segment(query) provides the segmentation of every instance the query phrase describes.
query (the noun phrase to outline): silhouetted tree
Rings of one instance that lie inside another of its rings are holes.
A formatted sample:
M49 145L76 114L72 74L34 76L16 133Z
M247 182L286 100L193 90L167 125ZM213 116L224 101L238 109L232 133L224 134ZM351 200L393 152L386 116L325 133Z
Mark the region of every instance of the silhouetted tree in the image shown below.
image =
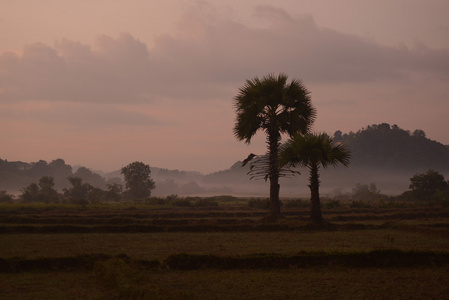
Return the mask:
M121 172L124 176L125 181L126 185L126 194L135 200L141 201L151 196L151 191L155 188L155 184L150 175L151 173L150 166L145 164L141 162L136 161L122 168Z
M315 223L322 223L323 219L322 216L319 189L320 182L319 177L319 169L321 165L325 169L330 166L337 166L338 164L349 165L351 155L349 150L341 143L335 144L330 136L324 133L317 134L297 135L281 146L281 163L293 166L298 166L307 167L310 173L309 182L309 186L311 193L311 220Z
M422 138L426 138L426 133L422 130L418 129L414 131L412 135L413 137Z
M279 160L279 148L281 140L281 134L286 134L292 136L298 133L304 134L308 133L311 125L315 119L316 112L311 103L309 92L304 86L301 81L295 79L288 83L288 76L284 74L275 75L270 74L261 78L256 77L247 81L239 90L234 102L237 116L234 128L234 134L237 139L249 144L252 138L259 130L264 132L267 136L267 150L268 164L265 170L267 176L270 182L270 214L272 218L276 218L280 215L279 186L280 167Z
M30 202L39 202L39 186L35 183L31 183L31 184L21 190L22 194L19 196L22 201L25 202L29 203Z
M69 187L69 183L67 182L67 178L73 176L72 169L71 165L66 164L64 160L59 158L54 160L49 163L49 167L51 171L51 175L53 176L55 184L55 188L59 190Z
M0 203L12 203L14 200L14 195L6 193L8 192L4 190L1 190L0 193Z
M333 135L334 142L339 142L343 140L342 132L340 130L336 130L338 131L335 131L334 136Z
M355 187L355 188L352 189L352 196L354 199L361 200L373 200L381 198L382 196L380 193L380 189L378 189L375 183L365 184L357 183Z
M54 188L55 184L54 182L54 178L50 176L44 176L40 178L39 183L39 191L38 193L41 201L47 203L51 202L55 202L53 203L59 202L59 194Z
M91 186L91 188L89 192L88 191L87 201L90 203L98 203L102 201L105 197L107 192L99 188Z
M91 185L87 183L83 183L82 179L78 177L69 177L68 179L72 186L72 187L68 189L64 189L64 195L67 199L69 202L77 204L87 204L89 201L89 193L94 189Z
M59 194L54 188L54 178L50 176L44 176L39 179L39 184L32 183L26 187L21 190L22 194L20 195L20 199L25 202L43 202L47 203L54 202L54 203L59 202Z
M424 173L417 174L410 178L411 183L409 187L411 190L414 197L421 200L436 200L436 195L440 192L447 191L448 187L448 182L446 182L443 175L436 171L431 169Z
M31 162L31 167L27 172L29 176L36 179L42 177L40 176L50 175L50 168L48 164L45 160L39 160L38 162L32 163Z
M122 189L122 185L120 184L115 183L109 184L108 182L107 187L108 189L105 194L105 200L109 201L113 201L117 202L120 201L121 197Z
M106 188L106 180L98 174L93 172L89 169L85 167L79 167L74 174L75 177L77 177L81 178L84 182L88 183L94 187L101 188Z

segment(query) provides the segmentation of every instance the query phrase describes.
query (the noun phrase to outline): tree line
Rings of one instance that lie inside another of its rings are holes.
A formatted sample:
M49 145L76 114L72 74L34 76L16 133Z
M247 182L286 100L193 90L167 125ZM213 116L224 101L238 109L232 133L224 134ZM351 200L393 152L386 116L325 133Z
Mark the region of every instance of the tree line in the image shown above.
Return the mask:
M150 166L140 162L133 162L122 168L120 173L124 176L125 184L125 191L121 184L113 182L111 183L106 183L106 189L96 187L89 183L83 181L83 178L76 176L78 172L73 173L76 175L67 177L70 186L62 189L62 194L55 189L55 181L53 176L43 176L38 180L21 189L21 194L18 196L19 200L25 203L39 202L48 203L60 203L83 204L103 202L117 202L123 200L127 200L135 202L143 202L151 196L151 191L155 188L155 184L151 177L151 173ZM11 202L15 198L3 190L0 193L0 202ZM88 174L94 174L90 170Z
M125 192L120 184L109 184L107 190L96 188L76 177L69 177L68 180L72 186L61 193L55 190L53 178L49 176L42 176L37 183L33 183L22 189L20 196L16 197L4 190L0 190L0 203L11 203L19 201L23 203L68 203L85 205L91 203L117 202L122 201L136 203L144 203L154 205L191 206L202 207L218 206L217 199L227 202L238 200L232 196L218 196L202 198L198 197L180 197L176 194L169 195L164 198L156 197L151 197L151 191L154 187L150 176L139 179L133 184L142 187L133 189L130 184ZM349 202L351 207L370 207L380 201L387 205L402 205L406 203L421 203L427 205L449 205L449 183L443 175L432 169L416 174L410 178L409 190L405 191L397 196L389 196L382 194L375 183L363 184L357 183L350 193L335 191L332 196L325 199L325 208L329 209L339 207L345 202ZM280 202L281 207L310 207L308 203L299 198ZM270 205L270 199L259 198L248 201L250 207L269 209ZM138 166L144 166L146 171L150 167L137 161ZM144 185L148 189L143 189Z
M61 190L65 188L69 188L71 183L66 179L70 177L80 177L84 182L88 183L94 187L105 189L108 184L116 183L121 184L121 178L112 178L107 180L98 174L83 166L79 167L74 171L73 167L65 163L63 159L58 158L49 162L42 160L30 163L18 162L9 162L6 160L0 159L0 183L2 188L6 187L10 190L18 190L34 182L35 184L42 176L49 176L53 178L53 182L56 189Z

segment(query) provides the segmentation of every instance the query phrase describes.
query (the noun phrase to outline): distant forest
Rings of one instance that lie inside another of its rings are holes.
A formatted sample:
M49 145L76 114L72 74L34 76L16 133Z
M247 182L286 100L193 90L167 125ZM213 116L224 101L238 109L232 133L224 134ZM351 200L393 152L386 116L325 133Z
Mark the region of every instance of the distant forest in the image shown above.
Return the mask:
M356 132L343 133L338 130L334 133L334 142L346 144L352 153L350 168L341 167L323 172L323 188L337 189L354 187L358 183L367 183L374 182L386 192L399 193L407 189L410 177L419 172L423 172L432 169L444 174L449 174L449 147L427 138L425 132L419 129L412 132L400 128L396 125L382 124L370 125ZM189 172L151 167L151 176L157 184L153 195L163 195L178 194L182 195L195 194L246 194L250 195L256 190L260 193L261 189L254 189L254 186L267 186L263 181L250 181L247 175L249 166L241 167L241 161L237 161L228 169L205 175L197 172ZM60 190L70 187L69 177L77 177L96 188L105 189L108 184L123 184L120 171L99 174L94 172L86 167L72 167L59 158L49 162L43 160L29 163L16 161L12 162L0 158L0 190L16 193L31 183L37 183L42 176L50 176L54 178L55 189ZM291 192L296 193L298 186L307 190L307 171L303 175L283 182L281 191L285 193L291 188L297 188Z
M414 172L432 169L443 171L449 171L449 146L428 139L424 131L419 129L412 132L400 128L396 125L391 126L385 123L377 125L371 125L354 133L343 134L339 131L334 132L334 141L338 142L342 142L348 146L352 153L351 166L364 168L369 167L384 170L398 170Z
M0 159L0 190L18 191L32 183L37 183L42 176L50 176L54 178L55 187L57 190L61 190L70 186L69 177L77 177L82 178L83 182L88 183L95 187L104 189L108 184L116 183L121 184L122 180L119 178L113 178L107 179L99 174L93 172L89 169L85 167L78 167L75 172L73 167L65 163L65 160L59 158L48 163L47 161L43 160L36 162L27 163L23 162L9 162L6 160Z

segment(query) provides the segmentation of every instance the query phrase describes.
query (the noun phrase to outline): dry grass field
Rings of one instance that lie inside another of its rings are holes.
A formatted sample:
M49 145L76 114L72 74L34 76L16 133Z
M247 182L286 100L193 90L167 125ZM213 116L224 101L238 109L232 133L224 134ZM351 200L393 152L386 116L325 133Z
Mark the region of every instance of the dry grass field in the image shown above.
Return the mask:
M290 298L303 299L449 299L449 209L442 207L351 208L343 207L323 210L327 225L319 229L308 223L308 208L283 208L283 218L276 222L265 222L265 210L249 208L242 200L232 203L224 202L214 207L172 207L152 205L110 205L84 206L29 204L0 204L0 299L280 299Z

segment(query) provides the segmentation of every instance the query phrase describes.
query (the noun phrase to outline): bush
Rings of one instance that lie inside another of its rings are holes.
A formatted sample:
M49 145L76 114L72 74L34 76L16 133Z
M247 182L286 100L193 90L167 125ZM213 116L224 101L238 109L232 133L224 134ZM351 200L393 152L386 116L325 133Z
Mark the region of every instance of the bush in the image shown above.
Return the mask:
M285 201L285 207L288 208L306 208L310 207L310 201L306 200L298 199L294 199L296 200L289 200Z
M353 187L352 194L352 198L358 200L378 200L384 198L385 196L381 194L379 189L376 187L375 183L366 184L362 184L358 183L354 189Z
M179 198L177 194L173 194L166 196L166 201L170 202L176 200L180 199Z
M239 200L238 198L230 195L219 195L221 196L216 196L208 198L209 199L211 199L215 201L222 202L233 202Z
M409 206L409 204L408 203L404 201L398 200L392 197L391 199L384 200L380 200L378 204L379 207L384 208L405 208Z
M172 204L173 206L182 207L190 207L192 206L192 202L186 199L178 199L173 201L172 200Z
M146 202L146 204L153 205L166 205L167 203L168 202L164 199L159 197L153 197L149 198Z
M216 207L218 206L218 202L214 200L212 199L214 198L207 198L205 199L200 199L195 202L194 206L199 207Z
M338 208L342 206L341 202L338 200L329 200L324 203L324 207L327 209L331 209Z
M193 203L193 202L201 200L201 199L200 197L188 196L184 199L186 200Z
M1 191L0 192L0 203L12 203L14 199L14 196L9 194L7 194L7 192L3 190Z
M371 204L364 202L366 201L360 200L354 200L352 201L351 202L350 207L353 208L371 208Z
M191 207L192 205L191 199L194 199L191 197L187 197L186 199L182 198L175 194L171 194L166 197L166 204L169 204L173 206L182 207Z
M266 198L265 199L257 198L258 199L253 198L251 199L250 199L248 203L249 207L253 208L268 209L269 209L270 205L270 199Z

